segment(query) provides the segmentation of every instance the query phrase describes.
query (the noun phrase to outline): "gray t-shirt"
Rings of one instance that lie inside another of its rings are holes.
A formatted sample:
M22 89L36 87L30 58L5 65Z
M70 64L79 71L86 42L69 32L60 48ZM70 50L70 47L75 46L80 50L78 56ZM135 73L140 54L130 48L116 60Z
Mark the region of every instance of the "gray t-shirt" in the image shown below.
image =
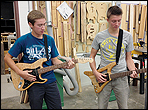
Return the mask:
M118 37L114 36L111 35L108 31L108 29L107 29L103 31L98 33L95 37L93 41L91 46L95 49L98 50L100 49L101 55L100 67L99 69L104 67L110 63L112 62L116 62L116 53L117 43ZM127 71L126 58L126 52L132 51L134 49L133 44L133 38L131 34L127 31L123 30L123 35L121 51L119 60L118 65L114 66L112 69L111 73L117 73L125 71ZM103 73L107 72L105 71L103 72L101 73Z

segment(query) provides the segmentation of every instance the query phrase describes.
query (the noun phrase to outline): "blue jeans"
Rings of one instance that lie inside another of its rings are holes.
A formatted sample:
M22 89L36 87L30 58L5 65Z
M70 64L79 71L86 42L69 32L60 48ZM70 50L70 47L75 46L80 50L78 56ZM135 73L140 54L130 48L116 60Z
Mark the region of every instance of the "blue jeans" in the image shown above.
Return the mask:
M41 85L35 85L35 84L31 86L28 90L29 100L31 109L42 109L43 99L44 98L46 104L48 109L62 109L61 104L61 100L59 91L57 85L56 81L54 82L49 84Z

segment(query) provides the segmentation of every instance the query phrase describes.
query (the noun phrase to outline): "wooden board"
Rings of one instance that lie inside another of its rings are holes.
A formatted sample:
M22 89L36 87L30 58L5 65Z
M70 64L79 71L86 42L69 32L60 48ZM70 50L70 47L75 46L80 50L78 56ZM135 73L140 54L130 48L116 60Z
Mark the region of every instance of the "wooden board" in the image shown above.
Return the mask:
M137 31L135 31L137 35L139 32L139 19L138 21L139 15L139 10L138 12L139 8L139 5L136 5L136 12L135 25L135 30Z
M123 11L121 23L121 27L123 30L127 30L126 19L126 4L121 4L122 11Z
M77 92L82 92L81 81L80 77L79 66L77 62L75 65L75 67L76 79L79 87L79 91ZM75 49L74 47L72 53L73 51L73 55L74 59L77 59L76 51L76 47Z
M131 4L130 5L130 9L129 7L130 11L129 9L130 13L129 18L130 16L129 23L129 31L132 35L133 37L133 14L134 16L133 12L134 8L132 7L135 5Z
M86 42L86 3L85 2L81 2L81 42Z
M71 14L71 16L69 18L69 55L72 55L72 51L73 43L74 35L73 37L74 33L74 26L73 22L74 24L73 19L73 14ZM73 8L73 1L69 1L69 6L72 10Z
M25 94L26 90L24 91L20 91L20 102L21 104L24 103Z
M77 8L76 13L77 20L76 18L77 22L76 20L77 25L76 28L76 33L79 34L80 34L80 18L81 14L80 16L80 9L81 11L80 6L80 1L77 1L76 3L77 7L76 10Z
M135 31L136 22L135 24L136 18L136 11L135 13L136 8L135 7L137 6L133 5L133 42L136 42L137 38L135 34L136 30Z
M26 91L24 99L24 102L25 104L29 102L29 96L27 90L24 91Z
M60 17L62 17L60 13L58 11L57 13L57 17L58 23L57 21L58 34L58 38L60 36L61 38L61 26L62 18ZM60 6L61 2L59 1L55 2L58 4L56 4L57 6L56 7Z
M126 13L126 22L127 32L129 30L129 26L128 28L129 24L128 26L129 22L129 5L126 5L126 10L127 8Z
M86 45L84 44L82 44L82 50L85 51L85 49Z
M87 45L86 49L86 53L90 52L89 51L89 47Z
M68 57L69 57L69 49L68 36L68 32L67 21L63 21L63 25L64 37L64 42L65 52L65 56Z
M56 28L57 26L57 12L56 7L57 9L57 3L56 2L58 1L51 1L52 7L52 23Z
M51 1L51 6L52 20L52 26L53 36L56 44L57 40L57 35L56 37L57 32L54 31L58 31L54 28L57 28L57 15L56 4L57 6L56 2L58 1Z
M140 23L139 34L138 38L143 38L144 37L145 25L146 18L147 12L147 6L146 5L142 5L142 9Z
M71 35L70 26L71 20L68 25L68 42L69 48L68 46L69 50L69 55L71 55Z
M75 44L74 33L72 33L71 44L71 48L74 48L75 46Z
M145 40L145 45L147 48L147 30L145 36L144 42Z

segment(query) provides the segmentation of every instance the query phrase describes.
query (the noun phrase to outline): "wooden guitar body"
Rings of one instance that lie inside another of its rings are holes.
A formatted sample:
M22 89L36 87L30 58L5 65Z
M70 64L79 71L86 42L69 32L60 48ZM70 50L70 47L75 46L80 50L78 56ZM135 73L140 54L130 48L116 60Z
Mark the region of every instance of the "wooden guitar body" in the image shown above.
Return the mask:
M47 82L47 79L43 79L41 76L41 74L37 75L35 76L37 76L37 80L33 82L29 82L26 80L25 80L17 74L11 69L11 75L13 84L15 88L16 89L20 91L26 90L27 89L32 85L35 83L43 83ZM31 70L36 71L36 69L44 68L43 67L43 62L47 61L47 59L45 58L41 58L43 59L40 59L35 62L31 64L25 63L18 63L16 64L17 66L20 70ZM26 84L27 83L29 84Z
M19 69L23 71L27 70L31 70L33 71L28 73L31 74L37 77L35 78L38 80L34 81L30 82L30 81L24 79L17 74L12 70L11 71L11 75L13 84L15 88L16 89L20 91L23 91L27 89L35 83L43 83L47 82L48 79L43 79L41 76L41 74L43 74L49 71L51 71L59 68L63 68L64 66L68 66L68 62L64 62L64 63L57 64L50 66L44 67L43 69L43 63L47 61L47 59L46 58L42 58L40 59L35 62L31 64L25 63L17 63L16 65ZM93 59L91 58L77 58L79 59L74 59L73 62L76 63L84 63L88 62L92 63L93 61Z
M120 77L128 76L133 73L132 72L132 71L136 71L138 75L138 73L143 73L147 72L147 68L140 69L129 71L118 73L116 73L112 74L111 72L112 68L116 65L116 62L113 62L104 67L98 70L99 73L100 71L100 73L106 70L107 70L107 73L103 73L108 76L104 78L108 79L107 80L106 82L102 83L97 82L96 78L92 71L85 71L84 74L88 76L91 80L92 83L94 87L95 92L98 93L102 91L106 84L112 80L113 79Z
M113 62L108 65L98 70L98 72L102 72L106 70L107 70L108 76L108 81L107 81L104 83L98 83L95 76L92 71L85 71L84 74L88 76L91 80L92 83L94 87L95 92L97 93L101 92L105 85L111 80L110 76L112 68L116 65L116 62Z

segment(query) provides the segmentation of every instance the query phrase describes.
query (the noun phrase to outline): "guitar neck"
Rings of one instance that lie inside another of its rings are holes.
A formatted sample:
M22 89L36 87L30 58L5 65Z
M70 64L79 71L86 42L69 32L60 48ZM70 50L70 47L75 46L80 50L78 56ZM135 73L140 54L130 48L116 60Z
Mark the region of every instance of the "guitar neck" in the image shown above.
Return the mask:
M120 77L128 76L133 73L131 72L133 71L128 71L126 72L119 73L111 74L110 73L110 78L113 79ZM134 70L138 73L143 73L147 72L147 68L142 68L144 69L140 69Z
M47 72L50 71L60 68L63 68L64 66L68 66L68 62L63 62L65 63L57 64L47 67L36 70L38 71L38 74L42 74ZM78 60L76 59L72 61L75 63L78 63Z

